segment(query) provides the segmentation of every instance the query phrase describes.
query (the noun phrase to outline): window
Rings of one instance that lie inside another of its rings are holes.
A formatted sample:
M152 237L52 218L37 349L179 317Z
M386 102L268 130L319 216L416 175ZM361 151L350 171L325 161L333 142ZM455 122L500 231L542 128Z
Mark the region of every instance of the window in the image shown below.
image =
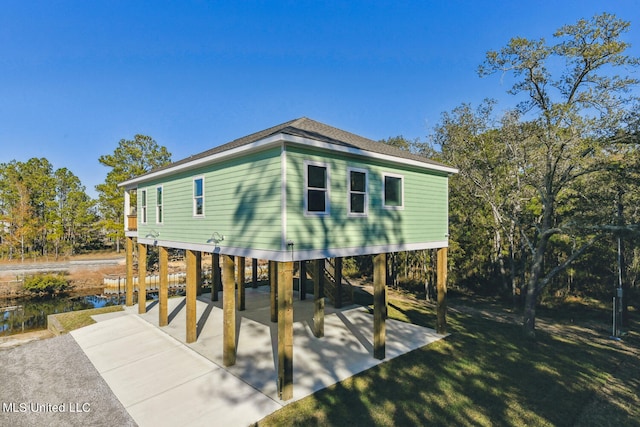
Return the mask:
M200 177L198 178L194 178L193 195L193 216L204 216L204 178Z
M384 207L392 209L400 209L404 207L403 202L403 177L400 175L384 175L384 200Z
M348 168L348 192L349 216L366 216L368 207L367 180L367 171L360 169L354 169Z
M306 167L306 213L313 214L329 214L328 182L328 166L323 164L313 163L305 163Z
M156 223L161 224L163 221L163 187L160 186L156 188Z
M142 189L141 194L141 222L146 224L147 220L147 191Z

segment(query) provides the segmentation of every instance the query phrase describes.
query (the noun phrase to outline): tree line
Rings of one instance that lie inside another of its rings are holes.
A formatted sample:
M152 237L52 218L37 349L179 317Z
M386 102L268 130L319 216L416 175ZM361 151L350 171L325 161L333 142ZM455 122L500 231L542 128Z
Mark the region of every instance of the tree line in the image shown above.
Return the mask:
M55 169L46 158L32 158L24 162L14 160L7 163L0 163L0 258L5 259L17 259L67 256L90 250L114 247L119 250L120 241L124 236L123 219L124 191L117 187L118 183L170 162L170 153L149 136L137 135L131 140L121 139L113 154L101 156L99 162L110 169L104 183L97 185L98 199L92 199L87 193L79 178L66 168Z
M465 104L445 113L426 140L408 140L400 136L381 141L457 167L461 172L450 179L450 281L475 292L506 295L525 307L524 329L531 334L535 328L536 303L549 296L581 295L607 300L615 287L622 286L628 295L637 292L640 269L640 128L640 109L638 101L638 79L625 74L636 71L640 59L626 55L629 45L621 38L629 29L630 23L606 13L559 28L551 41L514 37L501 49L489 52L477 71L481 77L500 76L513 84L508 92L515 97L515 106L497 111L496 102L489 99L477 106ZM90 200L79 180L65 168L54 171L46 159L0 164L0 254L4 257L24 257L26 253L75 253L107 240L118 245L123 235L123 190L116 184L170 162L171 154L150 137L136 134L133 140L121 140L113 153L97 159L109 170L104 183L97 186L98 200ZM425 253L394 256L394 270L414 273L417 267L428 277L433 259Z
M54 169L46 158L32 158L25 162L14 161L0 164L0 255L6 259L18 258L24 260L25 256L48 255L56 257L62 254L72 254L86 248L99 246L99 219L95 203L87 194L78 177L66 168Z
M553 34L553 42L514 37L500 50L488 52L478 71L482 78L496 74L513 83L509 91L519 102L513 107L497 115L495 101L487 100L475 108L466 103L444 114L427 141L410 141L398 136L383 142L440 160L461 170L450 181L450 250L452 261L452 282L477 292L510 295L516 304L524 303L524 327L529 334L534 332L536 303L548 296L584 295L610 301L615 287L625 289L624 322L629 297L636 298L640 268L640 110L638 102L638 79L619 73L636 70L640 59L624 55L629 46L621 37L629 28L630 23L605 13L561 28Z

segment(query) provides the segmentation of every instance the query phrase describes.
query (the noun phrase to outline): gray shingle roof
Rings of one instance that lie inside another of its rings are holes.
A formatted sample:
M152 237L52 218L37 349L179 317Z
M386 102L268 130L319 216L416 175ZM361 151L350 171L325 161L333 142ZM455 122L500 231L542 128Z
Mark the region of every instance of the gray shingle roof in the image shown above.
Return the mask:
M308 118L302 117L272 127L237 139L222 145L153 170L139 177L169 169L230 150L247 145L268 137L281 133L320 141L341 146L354 148L365 151L416 161L441 168L454 169L446 165L399 149L390 145L372 140L322 123Z

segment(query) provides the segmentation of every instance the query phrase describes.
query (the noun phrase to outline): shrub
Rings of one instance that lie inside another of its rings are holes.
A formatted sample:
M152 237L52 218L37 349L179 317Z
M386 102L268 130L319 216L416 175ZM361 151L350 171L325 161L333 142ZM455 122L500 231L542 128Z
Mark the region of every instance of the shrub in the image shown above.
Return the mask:
M343 260L342 271L344 276L351 278L358 277L360 274L355 258L351 257L344 257Z
M69 283L63 276L56 274L46 274L42 275L36 275L26 278L25 279L23 287L25 290L35 294L48 294L50 295L62 293L68 289Z

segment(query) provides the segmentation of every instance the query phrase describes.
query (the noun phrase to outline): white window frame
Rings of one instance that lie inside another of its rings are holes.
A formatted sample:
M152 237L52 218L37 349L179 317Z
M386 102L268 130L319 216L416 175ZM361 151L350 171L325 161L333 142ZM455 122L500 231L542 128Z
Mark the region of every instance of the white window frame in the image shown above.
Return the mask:
M193 178L192 183L192 209L193 217L200 218L205 217L205 180L204 176L198 176ZM195 184L197 180L202 180L202 196L196 196L196 184ZM202 213L198 214L197 211L197 201L198 197L202 199Z
M142 225L147 223L147 210L148 198L147 189L141 189L140 194L141 217L140 219Z
M347 196L348 216L353 217L364 217L368 216L369 192L369 174L367 169L358 168L352 167L347 167L347 182L346 186L347 192ZM364 192L352 191L351 186L351 172L364 173ZM351 201L351 194L364 194L364 212L352 212Z
M382 178L382 203L384 209L395 210L403 210L405 205L404 182L404 175L392 173L383 173ZM397 206L391 205L386 205L386 195L385 197L386 189L386 179L387 177L400 179L401 195L401 204Z
M163 187L164 186L160 185L156 187L156 224L162 224L164 219L164 211L163 207L164 201L164 192ZM160 198L159 199L158 194L160 194Z
M304 216L326 216L330 215L330 165L324 162L308 161L304 161ZM326 178L325 199L325 211L309 211L308 206L308 194L309 190L320 190L320 187L308 187L308 167L310 166L322 167L326 169Z

